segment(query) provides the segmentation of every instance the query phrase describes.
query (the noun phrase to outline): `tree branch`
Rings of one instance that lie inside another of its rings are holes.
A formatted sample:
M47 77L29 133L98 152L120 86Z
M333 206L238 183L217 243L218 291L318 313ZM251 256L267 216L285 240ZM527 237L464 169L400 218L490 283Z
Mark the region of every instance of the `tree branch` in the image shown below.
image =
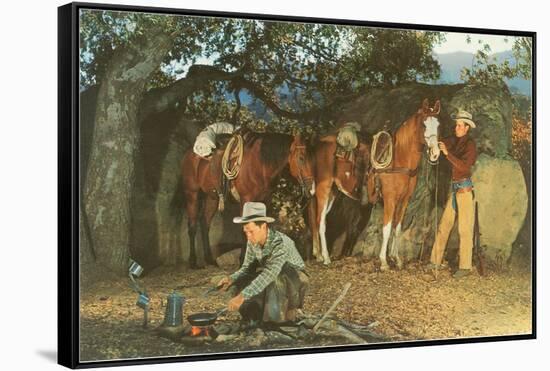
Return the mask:
M316 120L320 117L326 117L330 113L333 106L350 98L352 96L339 96L329 103L322 107L314 108L308 111L300 112L296 112L285 109L278 104L263 88L260 84L254 82L244 78L244 71L229 72L224 71L215 66L201 65L194 65L190 67L187 76L177 81L168 87L150 90L145 96L141 104L140 120L144 120L150 114L164 111L169 109L175 107L177 103L183 101L194 92L202 90L208 82L215 81L231 81L235 89L245 89L249 91L251 95L263 102L275 115L304 122L312 121Z

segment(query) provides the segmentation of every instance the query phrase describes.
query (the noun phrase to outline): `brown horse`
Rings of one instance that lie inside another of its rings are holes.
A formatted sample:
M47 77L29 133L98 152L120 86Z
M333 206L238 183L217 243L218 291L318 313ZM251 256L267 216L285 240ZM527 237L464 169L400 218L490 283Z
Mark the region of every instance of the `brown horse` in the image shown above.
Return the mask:
M321 138L314 147L315 165L315 199L310 203L309 212L309 219L312 236L313 254L317 261L327 265L331 263L326 236L326 218L333 205L337 190L349 198L359 202L366 175L369 162L369 147L363 142L359 141L357 148L353 152L356 161L351 162L337 158L336 154L337 148L336 135L328 135ZM357 236L355 232L347 229L343 252L347 254L351 253L352 243Z
M430 109L428 99L425 99L421 108L402 124L395 133L393 140L393 160L387 168L375 170L377 178L379 177L384 206L383 225L383 241L379 256L382 271L389 269L386 258L387 246L392 230L394 231L390 255L395 261L398 268L403 268L398 252L398 241L401 230L401 224L410 198L416 186L417 180L417 172L424 146L427 146L430 163L436 162L440 153L438 145L438 128L440 123L437 118L440 111L440 101L436 101L435 106ZM369 188L369 195L373 192Z
M304 143L299 135L292 136L284 134L266 133L249 133L244 145L242 162L239 175L229 183L233 194L237 193L242 208L245 202L252 201L263 201L269 196L273 182L280 174L287 165L291 175L299 181L303 194L313 194L314 188L311 162ZM197 261L195 247L195 239L198 220L201 225L202 246L204 250L206 263L216 265L215 257L211 250L209 239L209 229L210 223L218 208L219 196L222 192L222 176L221 163L224 149L217 149L209 159L202 158L189 149L184 155L181 166L184 193L188 218L188 233L190 241L190 267L197 268Z

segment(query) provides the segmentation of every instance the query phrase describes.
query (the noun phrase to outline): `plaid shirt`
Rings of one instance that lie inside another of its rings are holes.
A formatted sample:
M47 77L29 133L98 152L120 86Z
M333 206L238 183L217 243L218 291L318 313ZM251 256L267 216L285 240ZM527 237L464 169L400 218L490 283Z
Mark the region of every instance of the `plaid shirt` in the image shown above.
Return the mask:
M257 261L263 270L241 293L246 300L262 292L270 283L274 282L281 271L284 264L287 263L292 267L298 270L304 270L305 266L304 262L297 250L294 241L284 234L268 227L268 234L266 242L263 248L258 244L254 244L247 242L246 254L241 268L229 277L234 281L247 273L254 273L249 271L250 267L253 262Z

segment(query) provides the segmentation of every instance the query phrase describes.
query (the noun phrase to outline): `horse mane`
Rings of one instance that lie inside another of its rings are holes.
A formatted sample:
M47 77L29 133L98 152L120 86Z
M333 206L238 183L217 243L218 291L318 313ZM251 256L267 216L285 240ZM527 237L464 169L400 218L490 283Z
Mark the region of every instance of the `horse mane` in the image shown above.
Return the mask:
M418 130L419 122L420 122L418 113L416 113L407 119L398 129L395 134L395 146L401 148L410 148L418 142L417 138L419 134L417 135L411 135Z
M291 135L278 133L254 133L252 138L250 140L249 145L252 146L257 140L261 140L260 153L260 158L262 162L269 166L276 167L287 161L290 151L290 147L293 141L293 137Z

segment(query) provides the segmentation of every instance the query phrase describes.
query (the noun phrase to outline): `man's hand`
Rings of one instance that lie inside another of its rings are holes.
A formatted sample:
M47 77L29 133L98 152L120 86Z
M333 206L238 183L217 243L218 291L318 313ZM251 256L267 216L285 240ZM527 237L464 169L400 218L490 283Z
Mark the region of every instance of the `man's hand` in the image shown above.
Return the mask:
M242 295L243 294L240 294L236 296L229 301L228 306L229 311L237 311L243 303L245 299L244 298Z
M443 153L446 157L448 155L448 151L446 146L445 143L442 142L438 142L439 148Z
M232 283L232 281L230 277L228 276L226 276L219 281L217 285L221 290L226 291Z

